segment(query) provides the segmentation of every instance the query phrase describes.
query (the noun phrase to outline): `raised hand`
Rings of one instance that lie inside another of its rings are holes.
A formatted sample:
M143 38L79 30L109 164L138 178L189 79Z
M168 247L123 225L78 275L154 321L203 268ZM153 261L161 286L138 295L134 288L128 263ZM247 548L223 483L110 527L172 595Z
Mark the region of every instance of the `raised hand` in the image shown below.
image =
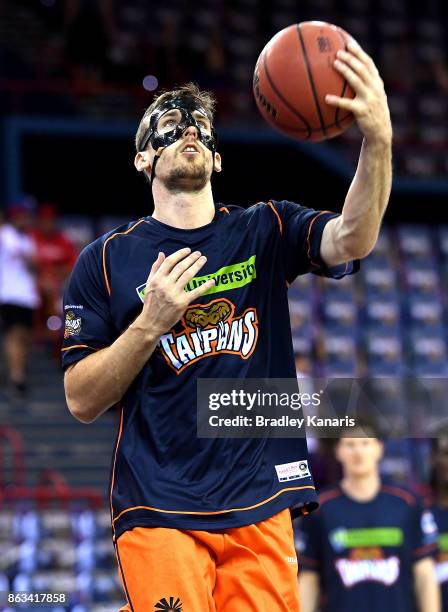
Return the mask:
M351 86L356 95L354 99L343 98L330 94L326 96L326 103L350 111L354 114L358 125L365 138L372 141L391 142L392 136L392 128L386 94L384 88L384 84L372 59L356 42L350 41L347 51L339 50L334 65Z
M159 253L157 260L153 263L147 280L142 315L145 319L153 335L159 336L168 331L182 316L187 306L206 293L209 288L216 282L212 279L193 290L188 292L184 290L185 285L192 280L208 259L198 251L191 253L191 249L183 248L166 257L163 253Z

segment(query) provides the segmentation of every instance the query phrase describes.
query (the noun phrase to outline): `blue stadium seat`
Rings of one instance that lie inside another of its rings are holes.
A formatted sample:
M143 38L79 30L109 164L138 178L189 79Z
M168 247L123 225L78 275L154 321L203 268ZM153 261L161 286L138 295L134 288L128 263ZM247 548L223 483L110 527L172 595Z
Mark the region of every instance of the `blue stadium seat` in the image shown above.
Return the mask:
M401 316L399 303L395 300L391 299L386 299L382 300L375 298L370 300L367 300L362 310L362 321L364 329L374 332L375 331L382 333L386 332L396 335L400 333Z
M422 225L415 226L403 225L397 229L398 244L405 264L412 262L421 262L425 263L429 261L433 258L433 242L431 230L427 227Z
M357 332L358 312L355 302L352 300L348 302L334 299L327 299L322 302L321 311L322 320L326 330L330 333L351 333L356 336Z
M96 536L98 530L97 526L95 513L89 509L77 512L72 512L70 518L73 536L76 541L90 540Z
M403 359L403 349L401 336L397 334L379 334L378 331L367 332L365 338L365 345L367 365L367 372L369 376L386 377L393 376L400 376L404 374L405 370Z
M305 335L309 335L309 330L312 323L312 305L310 301L305 299L298 300L294 299L289 299L289 308L292 331Z
M325 377L345 378L356 377L360 371L358 369L359 361L357 353L356 343L352 335L330 335L330 333L324 333L320 345L320 351L321 375Z
M431 263L417 263L409 261L407 267L406 266L404 277L406 288L409 293L410 298L420 297L424 298L429 297L434 299L438 299L440 288L440 280L437 268Z
M414 330L410 337L410 353L412 361L412 368L415 375L421 377L444 377L448 376L448 360L446 342L446 338L440 335L440 331L429 333L428 330Z
M398 300L399 296L399 291L397 283L397 273L389 265L387 260L383 260L367 267L363 267L363 277L365 297L367 300L378 299Z
M433 331L443 337L444 332L443 325L443 307L441 302L433 299L425 299L413 298L408 301L407 306L407 310L411 329L425 331Z

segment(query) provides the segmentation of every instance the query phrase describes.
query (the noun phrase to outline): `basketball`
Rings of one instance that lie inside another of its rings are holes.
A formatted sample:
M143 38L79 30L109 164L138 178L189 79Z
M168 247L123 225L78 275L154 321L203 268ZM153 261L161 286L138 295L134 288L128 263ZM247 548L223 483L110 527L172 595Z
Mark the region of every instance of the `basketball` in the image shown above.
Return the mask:
M325 95L331 94L343 97L354 98L354 91L333 65L338 50L346 48L351 36L340 27L322 21L310 21L292 25L280 31L266 44L257 61L254 72L253 89L257 105L264 119L273 127L289 137L301 140L320 141L335 137L344 132L355 121L352 113L330 105L325 102Z

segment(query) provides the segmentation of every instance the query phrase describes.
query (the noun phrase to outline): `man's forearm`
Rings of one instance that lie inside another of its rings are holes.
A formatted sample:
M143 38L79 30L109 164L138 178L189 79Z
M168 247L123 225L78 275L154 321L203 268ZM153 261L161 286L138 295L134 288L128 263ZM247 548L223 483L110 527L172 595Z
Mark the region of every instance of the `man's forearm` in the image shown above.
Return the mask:
M67 403L72 414L79 420L87 423L94 420L121 399L154 351L159 339L153 335L144 326L140 315L112 345L85 358L75 364L71 369L67 371L64 380Z
M91 422L120 400L153 353L161 336L178 322L188 305L204 295L216 283L212 278L188 293L183 289L205 264L207 258L197 251L191 253L191 248L187 247L179 250L167 257L161 252L151 268L146 285L144 303L142 312L123 334L110 346L80 361L66 372L64 380L67 402L70 410L75 417L84 422Z
M421 612L441 612L442 608L440 589L437 579L433 560L428 558L416 563L414 567L414 575L415 589L418 611Z
M438 586L434 583L428 588L422 589L421 591L417 590L418 610L420 612L442 612L440 595Z
M373 61L355 41L350 41L346 49L337 51L337 58L334 63L335 68L348 82L356 94L353 100L328 94L326 98L326 103L353 114L364 137L357 169L354 179L347 194L341 216L328 222L322 235L321 256L328 265L335 265L357 258L362 258L368 255L375 245L383 216L389 199L392 180L392 129L384 84Z
M376 242L382 219L389 200L392 181L392 159L391 144L389 140L385 139L369 141L364 138L356 173L346 197L340 220L341 224L341 237L345 250L353 257L362 257L368 254L373 248Z
M299 584L300 606L301 612L317 612L320 595L319 576L317 572L303 571L299 571Z

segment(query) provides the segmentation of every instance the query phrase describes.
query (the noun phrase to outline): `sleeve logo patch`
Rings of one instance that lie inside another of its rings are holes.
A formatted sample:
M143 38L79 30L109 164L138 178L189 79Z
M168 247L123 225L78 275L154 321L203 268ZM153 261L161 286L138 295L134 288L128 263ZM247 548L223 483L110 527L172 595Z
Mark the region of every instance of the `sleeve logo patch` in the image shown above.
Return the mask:
M72 311L68 311L65 316L65 320L64 339L66 339L72 336L76 336L80 334L81 330L81 317L80 317Z
M438 530L433 514L428 510L422 513L421 524L422 532L427 536L437 536Z

